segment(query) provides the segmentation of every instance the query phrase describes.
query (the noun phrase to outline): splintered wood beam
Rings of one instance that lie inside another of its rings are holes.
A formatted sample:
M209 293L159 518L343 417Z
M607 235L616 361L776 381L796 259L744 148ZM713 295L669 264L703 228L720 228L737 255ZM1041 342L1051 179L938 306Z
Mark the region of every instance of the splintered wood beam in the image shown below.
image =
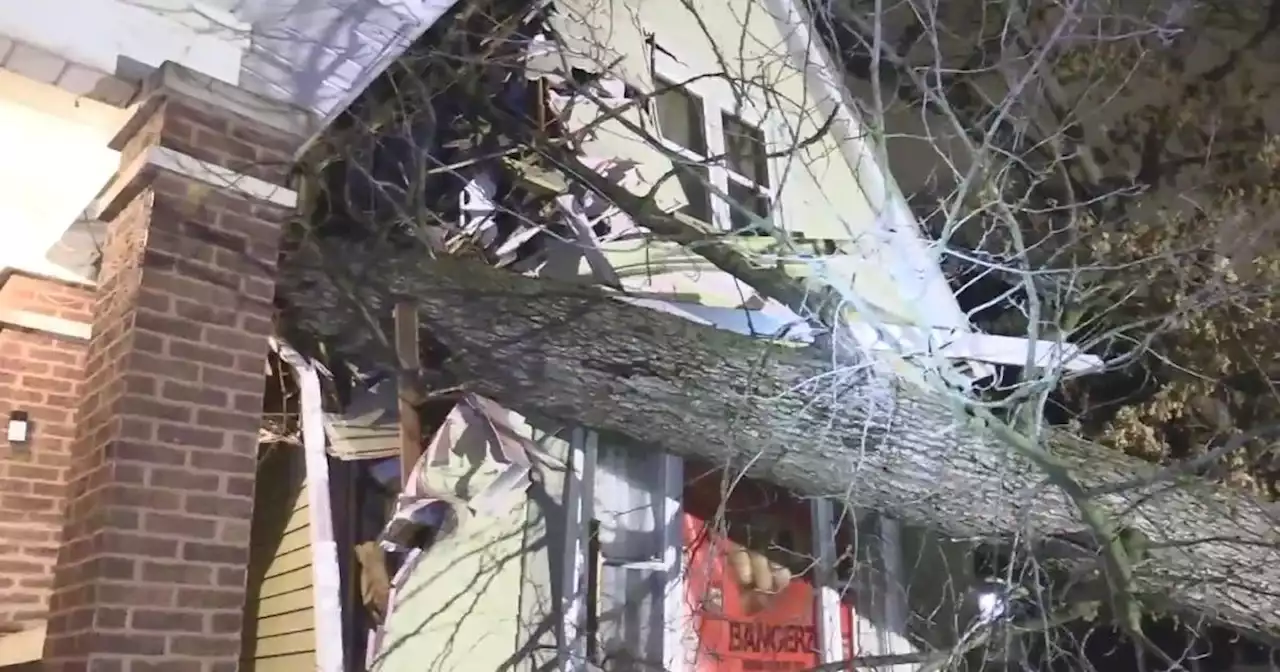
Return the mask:
M398 394L401 486L406 486L412 469L422 454L423 436L421 421L417 408L417 401L423 397L420 389L419 374L421 364L418 335L419 325L417 306L411 302L399 302L394 307L395 348L398 361L398 374L397 378Z

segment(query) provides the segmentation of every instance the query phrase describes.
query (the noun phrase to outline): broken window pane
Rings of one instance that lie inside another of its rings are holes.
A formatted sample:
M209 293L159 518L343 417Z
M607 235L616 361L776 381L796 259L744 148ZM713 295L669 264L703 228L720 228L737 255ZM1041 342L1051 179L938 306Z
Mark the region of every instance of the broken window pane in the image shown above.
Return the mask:
M709 183L710 178L708 168L704 165L697 165L679 164L676 177L687 200L687 205L680 209L679 212L704 222L711 222L712 218Z
M763 132L735 116L726 113L722 116L725 145L726 163L728 168L753 183L767 189L769 188L766 145Z
M746 235L769 235L769 232L757 225L743 210L749 211L764 219L766 225L770 224L770 198L753 187L745 185L731 179L728 186L728 196L741 207L730 206L730 216L731 230Z
M659 130L663 138L701 156L706 156L707 150L701 99L685 90L657 78L655 82L656 93L654 99Z

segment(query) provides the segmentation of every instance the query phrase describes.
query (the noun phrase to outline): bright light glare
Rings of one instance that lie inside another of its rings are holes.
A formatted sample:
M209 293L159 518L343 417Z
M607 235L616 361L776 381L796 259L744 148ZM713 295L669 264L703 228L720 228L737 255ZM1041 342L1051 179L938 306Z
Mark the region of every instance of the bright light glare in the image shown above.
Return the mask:
M1001 594L995 591L989 590L979 593L977 601L980 620L985 623L990 622L1001 617L1005 612L1007 607L1006 601Z

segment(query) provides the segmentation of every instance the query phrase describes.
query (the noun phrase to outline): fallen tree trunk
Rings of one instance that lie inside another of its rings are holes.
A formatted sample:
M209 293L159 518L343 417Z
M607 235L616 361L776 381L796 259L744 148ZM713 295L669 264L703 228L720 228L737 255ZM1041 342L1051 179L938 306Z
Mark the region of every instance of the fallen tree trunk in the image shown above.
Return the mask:
M1073 502L1046 483L1043 474L947 401L862 367L837 367L822 353L762 342L623 303L592 287L529 278L458 260L404 261L404 254L364 255L331 251L308 267L297 254L286 267L282 291L299 310L291 317L310 332L341 339L368 332L369 316L390 315L393 302L408 298L418 305L424 324L451 352L446 366L472 389L521 412L594 428L636 446L746 469L748 473L805 495L835 497L854 506L880 511L955 538L1073 535L1084 529ZM1280 642L1280 603L1273 591L1280 581L1275 525L1266 507L1250 497L1199 481L1147 485L1101 496L1097 503L1118 521L1147 533L1151 544L1149 559L1134 568L1135 588L1165 605L1226 625L1273 643ZM1048 447L1086 488L1153 477L1155 468L1105 447L1053 433ZM348 343L351 352L370 344ZM340 259L342 268L321 270Z

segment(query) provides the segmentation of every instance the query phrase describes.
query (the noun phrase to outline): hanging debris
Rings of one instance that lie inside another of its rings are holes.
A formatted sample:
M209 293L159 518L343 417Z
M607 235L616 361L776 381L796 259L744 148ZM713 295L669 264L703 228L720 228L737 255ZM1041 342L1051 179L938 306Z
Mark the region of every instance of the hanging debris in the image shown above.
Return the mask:
M383 549L402 553L414 549L429 550L431 545L455 532L471 516L493 516L508 511L524 496L539 448L511 423L511 412L487 398L468 394L450 413L410 472L404 489L397 498L393 514L378 539ZM469 471L475 471L475 478L468 478L465 490L459 491L458 475L448 470L451 454L466 455ZM496 473L486 483L480 473ZM497 466L490 469L481 468L486 463Z

